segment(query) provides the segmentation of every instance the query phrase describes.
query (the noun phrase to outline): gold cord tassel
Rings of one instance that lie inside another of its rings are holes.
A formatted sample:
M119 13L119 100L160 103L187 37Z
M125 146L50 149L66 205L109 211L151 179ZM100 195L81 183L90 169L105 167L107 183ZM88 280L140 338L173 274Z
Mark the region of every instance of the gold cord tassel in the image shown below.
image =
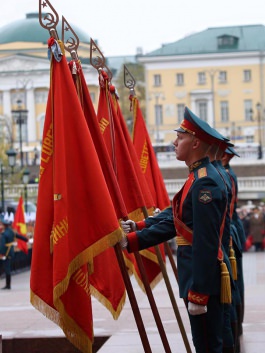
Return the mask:
M235 252L232 247L231 245L229 252L229 259L231 264L232 274L234 280L237 280L237 264L235 256Z
M230 277L226 264L222 261L220 265L221 265L221 303L226 303L230 304L232 302L231 287L230 281Z

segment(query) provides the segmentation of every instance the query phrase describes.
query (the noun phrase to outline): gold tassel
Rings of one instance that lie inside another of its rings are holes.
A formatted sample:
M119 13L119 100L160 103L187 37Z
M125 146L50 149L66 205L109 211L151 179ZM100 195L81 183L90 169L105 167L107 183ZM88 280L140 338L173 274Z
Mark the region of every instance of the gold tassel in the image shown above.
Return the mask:
M237 264L235 256L235 252L232 247L230 247L229 254L229 259L231 264L232 274L234 280L237 280Z
M226 303L230 304L232 302L231 287L230 281L230 277L226 264L222 261L220 265L221 265L221 303Z

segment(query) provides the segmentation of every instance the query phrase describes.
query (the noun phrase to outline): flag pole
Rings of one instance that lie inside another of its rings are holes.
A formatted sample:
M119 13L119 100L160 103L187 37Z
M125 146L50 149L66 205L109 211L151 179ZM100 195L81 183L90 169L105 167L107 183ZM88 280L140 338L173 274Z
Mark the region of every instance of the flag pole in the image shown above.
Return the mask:
M144 266L140 255L139 252L135 252L134 254L137 265L141 275L141 279L145 289L146 294L148 298L149 302L159 333L166 353L171 353L171 351L167 338L159 313L157 306L155 302L153 294L147 277L146 271ZM108 110L110 110L110 114L112 114L111 109ZM116 167L114 164L114 168L116 171ZM128 220L128 217L125 219L124 220ZM108 71L109 69L105 66ZM112 78L112 73L111 76Z
M115 252L116 256L121 272L129 299L135 319L138 330L142 343L145 353L152 353L152 352L145 328L139 308L133 288L130 279L125 262L121 248L118 242L114 247ZM97 46L95 42L91 38L90 45L90 59L91 65L100 73L104 66L105 68L105 58L102 53ZM94 57L96 52L96 60Z
M161 270L167 289L172 305L178 324L183 340L187 353L192 353L185 329L182 320L174 294L168 275L161 253L160 249L158 245L157 245L153 247L155 248L155 250ZM146 209L143 210L145 218L147 218L148 214Z
M136 96L135 95L135 91L134 89L136 82L133 76L129 70L128 69L126 65L124 65L124 84L130 91L130 95ZM172 269L178 283L178 272L175 261L174 260L171 249L170 248L168 242L164 242L164 245L168 255ZM148 216L148 214L145 215Z
M142 342L142 344L146 353L152 353L152 352L143 321L141 315L139 308L133 288L130 279L125 263L120 244L116 243L114 247L115 253L119 264L126 289L131 305L140 337Z
M191 350L187 336L179 311L175 297L169 279L163 259L161 253L160 249L158 245L154 246L160 267L168 292L175 314L179 327L186 349L187 353L191 353ZM125 65L124 66L124 83L127 88L129 88L130 92L131 95L135 95L134 86L135 88L135 80L133 76ZM145 218L149 217L148 216L148 213L146 207L143 207L142 210ZM170 249L171 257L172 255L171 251ZM175 264L174 260L172 259L174 263ZM172 262L171 265L173 264Z

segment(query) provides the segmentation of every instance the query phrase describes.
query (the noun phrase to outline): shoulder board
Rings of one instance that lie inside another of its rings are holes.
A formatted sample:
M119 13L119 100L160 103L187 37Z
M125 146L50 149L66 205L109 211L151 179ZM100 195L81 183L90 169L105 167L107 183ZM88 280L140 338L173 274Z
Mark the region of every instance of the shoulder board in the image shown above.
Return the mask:
M201 178L207 176L207 171L206 167L202 167L204 168L200 168L198 171L198 178Z

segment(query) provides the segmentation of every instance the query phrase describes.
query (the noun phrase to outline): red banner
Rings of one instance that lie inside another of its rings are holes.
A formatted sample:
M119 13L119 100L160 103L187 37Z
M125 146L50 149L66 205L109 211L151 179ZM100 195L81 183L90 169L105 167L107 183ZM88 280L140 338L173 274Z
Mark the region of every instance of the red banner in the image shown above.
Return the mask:
M24 207L22 195L19 199L19 201L17 209L14 216L14 220L12 224L12 227L14 231L21 235L25 237L27 236L27 229L25 219ZM17 238L17 240L16 238L18 248L22 251L27 254L28 253L28 249L27 242Z
M76 72L73 76L79 98L82 105L86 121L92 137L109 192L111 196L118 220L119 219L127 216L127 211L121 195L120 189L109 156L108 152L101 133L97 118L85 80L81 66L78 61L68 63L70 67L75 66ZM125 301L126 295L125 287L114 249L112 248L108 248L94 259L94 268L93 272L90 276L91 294L99 300L112 314L114 319L118 319Z
M93 326L89 277L90 273L93 269L93 261L94 257L115 244L120 240L122 234L100 164L94 144L85 119L65 57L63 55L59 63L52 56L51 69L51 81L46 113L41 158L40 175L34 243L31 271L31 303L39 310L61 327L69 340L82 352L91 353L93 340Z
M132 102L133 116L134 120L133 125L133 142L142 171L145 176L147 182L150 190L155 201L155 205L162 210L170 206L170 201L164 182L156 157L146 125L140 107L139 102L137 98L131 96L130 98Z

